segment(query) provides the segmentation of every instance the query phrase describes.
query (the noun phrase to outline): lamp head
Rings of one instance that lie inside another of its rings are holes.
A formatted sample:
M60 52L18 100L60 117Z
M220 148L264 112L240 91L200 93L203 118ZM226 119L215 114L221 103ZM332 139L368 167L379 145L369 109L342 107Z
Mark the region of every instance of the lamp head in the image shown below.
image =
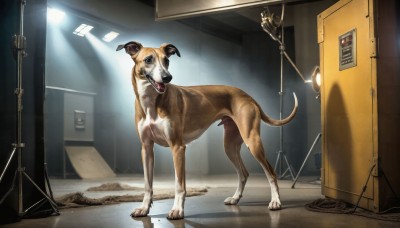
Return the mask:
M321 79L322 81L321 77L320 70L319 66L315 66L312 73L311 78L312 86L313 90L317 93L320 93Z

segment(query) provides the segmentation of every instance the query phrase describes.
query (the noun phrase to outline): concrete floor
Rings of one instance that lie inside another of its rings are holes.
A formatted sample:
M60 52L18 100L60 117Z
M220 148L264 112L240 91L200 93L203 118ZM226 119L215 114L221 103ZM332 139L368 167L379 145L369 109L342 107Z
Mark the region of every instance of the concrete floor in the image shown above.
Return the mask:
M315 178L302 178L296 185L296 189L291 189L292 181L283 180L279 181L281 197L283 208L279 211L269 211L267 207L270 195L270 190L264 175L250 175L243 197L238 206L227 206L223 204L224 199L234 193L236 184L236 175L222 175L221 176L187 177L187 187L209 187L208 192L204 196L187 197L185 207L185 220L167 221L166 216L173 203L173 199L155 201L148 217L134 219L129 216L132 209L138 207L141 203L125 203L103 206L96 206L74 209L63 209L60 216L54 216L38 219L24 219L20 222L3 226L8 228L19 227L97 227L208 227L333 227L337 228L344 227L366 227L370 228L395 227L400 227L400 223L382 221L351 215L342 215L312 212L305 209L303 205L323 197L320 192L320 186ZM84 192L87 188L110 182L117 182L139 187L143 187L143 179L140 175L130 177L120 177L111 179L91 180L51 180L53 190L56 197L70 192L82 191L87 197L99 197L106 194L127 194L127 192L110 192L96 193ZM173 177L155 177L154 188L173 188Z

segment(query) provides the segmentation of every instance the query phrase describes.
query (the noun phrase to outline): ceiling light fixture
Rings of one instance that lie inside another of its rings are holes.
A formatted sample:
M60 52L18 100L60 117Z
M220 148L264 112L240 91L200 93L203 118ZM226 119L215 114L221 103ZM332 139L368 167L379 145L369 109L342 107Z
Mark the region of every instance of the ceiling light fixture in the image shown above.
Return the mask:
M119 33L112 31L108 33L102 38L102 39L107 42L109 42L113 40L120 35L119 34Z
M85 24L82 24L78 27L77 27L73 33L73 34L83 37L90 32L93 28L93 26Z
M47 17L48 21L52 23L59 24L63 20L65 16L65 12L62 11L58 9L52 8L47 8Z

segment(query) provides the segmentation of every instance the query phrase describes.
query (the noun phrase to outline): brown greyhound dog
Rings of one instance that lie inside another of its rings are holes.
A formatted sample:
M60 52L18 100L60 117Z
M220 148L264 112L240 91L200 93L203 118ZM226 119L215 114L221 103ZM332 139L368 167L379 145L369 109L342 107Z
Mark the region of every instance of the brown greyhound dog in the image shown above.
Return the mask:
M159 48L143 47L140 43L133 41L118 46L117 51L123 49L130 55L134 62L132 73L132 82L136 98L135 105L135 122L142 146L141 152L144 171L145 187L145 193L141 207L136 209L130 215L134 217L146 217L152 204L153 188L154 154L153 149L154 143L171 148L175 172L175 197L173 206L167 217L169 219L184 219L184 204L186 192L185 167L185 153L186 145L201 135L214 121L221 120L220 125L225 125L224 142L225 152L233 164L238 176L238 186L234 195L225 199L224 203L228 205L234 205L238 203L241 197L249 174L244 165L240 156L240 149L243 141L263 169L271 186L271 200L267 208L278 211L281 207L276 176L272 167L266 160L260 134L260 124L261 120L272 126L281 126L292 120L297 112L298 104L297 98L294 93L294 109L287 118L280 120L275 120L267 116L253 98L238 88L218 85L200 86L179 86L168 83L172 80L172 75L168 72L169 57L174 54L181 56L179 51L173 44L164 44Z

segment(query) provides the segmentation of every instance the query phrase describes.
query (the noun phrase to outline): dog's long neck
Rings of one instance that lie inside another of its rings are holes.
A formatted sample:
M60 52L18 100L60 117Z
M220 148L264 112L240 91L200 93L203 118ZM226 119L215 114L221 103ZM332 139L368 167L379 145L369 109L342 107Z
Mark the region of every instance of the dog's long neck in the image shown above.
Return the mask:
M133 81L134 79L133 84L135 92L136 98L139 103L143 113L145 116L150 115L149 117L152 119L155 119L157 115L156 104L156 100L159 95L155 90L153 87L147 80L139 79L134 76Z

